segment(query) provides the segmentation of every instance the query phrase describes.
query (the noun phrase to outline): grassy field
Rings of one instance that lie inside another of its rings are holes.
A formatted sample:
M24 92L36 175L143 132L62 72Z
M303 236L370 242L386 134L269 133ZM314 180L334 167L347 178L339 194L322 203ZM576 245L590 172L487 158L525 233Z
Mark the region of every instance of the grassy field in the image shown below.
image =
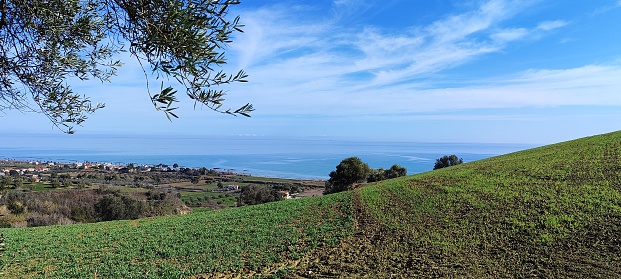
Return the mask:
M345 193L218 211L200 211L189 215L69 226L0 230L6 237L6 251L2 258L5 265L3 278L233 278L266 277L314 278L335 277L421 277L513 278L518 277L621 278L621 131L538 148L370 185Z

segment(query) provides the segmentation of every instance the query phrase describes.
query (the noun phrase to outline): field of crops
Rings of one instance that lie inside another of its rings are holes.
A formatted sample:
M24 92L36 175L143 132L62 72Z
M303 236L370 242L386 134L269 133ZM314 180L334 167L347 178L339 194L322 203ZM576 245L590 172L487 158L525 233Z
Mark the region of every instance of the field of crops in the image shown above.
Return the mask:
M205 211L189 215L60 227L46 227L30 229L1 229L6 237L7 250L2 258L6 264L5 278L210 278L287 277L298 278L350 277L392 277L401 278L422 277L511 278L520 277L621 278L621 131L515 153L421 174L373 184L345 193L213 212Z
M363 187L355 191L356 224L354 233L337 247L326 248L318 254L321 259L318 263L303 268L326 274L343 274L374 277L392 274L401 277L423 276L489 278L510 277L621 278L621 133L617 132L516 153ZM338 261L344 257L355 260L351 262Z
M193 275L218 273L225 274L237 273L263 275L283 273L295 266L314 249L337 243L339 239L352 232L351 195L343 194L322 198L309 198L297 201L287 201L237 209L203 212L180 216L150 218L131 221L122 221L91 224L2 230L7 238L7 250L4 257L6 263L3 278L181 278Z

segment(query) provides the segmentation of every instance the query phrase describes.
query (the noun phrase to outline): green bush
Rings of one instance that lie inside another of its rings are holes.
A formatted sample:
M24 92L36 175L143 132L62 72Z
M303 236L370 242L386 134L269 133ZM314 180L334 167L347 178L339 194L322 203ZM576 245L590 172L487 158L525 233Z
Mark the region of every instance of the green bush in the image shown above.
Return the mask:
M118 220L137 219L144 211L145 207L143 202L125 196L117 195L110 195L101 199L94 205L96 214L99 220L104 221Z
M17 214L22 214L25 212L25 208L22 203L19 202L14 200L10 200L7 204L7 208L12 214L19 215Z

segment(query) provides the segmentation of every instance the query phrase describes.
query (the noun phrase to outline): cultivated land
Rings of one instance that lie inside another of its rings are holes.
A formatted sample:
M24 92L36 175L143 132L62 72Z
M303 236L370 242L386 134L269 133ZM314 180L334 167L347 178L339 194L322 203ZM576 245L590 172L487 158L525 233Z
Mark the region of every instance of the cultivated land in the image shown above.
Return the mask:
M444 277L489 278L518 277L621 278L621 131L538 148L393 180L384 181L342 193L225 210L197 212L187 215L76 225L0 230L6 237L6 250L3 257L5 278L224 278L273 277L310 278L335 277Z

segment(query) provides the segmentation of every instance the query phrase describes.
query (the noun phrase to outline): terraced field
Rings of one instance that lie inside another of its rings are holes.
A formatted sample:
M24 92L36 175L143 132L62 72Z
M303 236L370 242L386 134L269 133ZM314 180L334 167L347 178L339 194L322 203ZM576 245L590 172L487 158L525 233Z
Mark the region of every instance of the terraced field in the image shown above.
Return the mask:
M72 226L0 230L6 235L7 250L2 258L5 264L4 278L239 278L259 277L321 278L328 277L430 277L507 278L512 277L621 278L621 131L543 147L370 185L345 193L222 211L197 213L189 215Z

